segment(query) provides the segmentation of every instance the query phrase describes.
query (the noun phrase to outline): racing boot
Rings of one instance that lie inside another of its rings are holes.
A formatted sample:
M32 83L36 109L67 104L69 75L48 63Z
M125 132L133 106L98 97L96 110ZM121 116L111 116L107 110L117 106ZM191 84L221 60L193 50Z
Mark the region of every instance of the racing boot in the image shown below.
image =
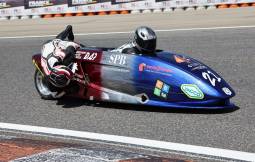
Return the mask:
M71 81L68 86L64 88L64 91L66 95L70 95L78 93L80 88L78 84L73 81Z

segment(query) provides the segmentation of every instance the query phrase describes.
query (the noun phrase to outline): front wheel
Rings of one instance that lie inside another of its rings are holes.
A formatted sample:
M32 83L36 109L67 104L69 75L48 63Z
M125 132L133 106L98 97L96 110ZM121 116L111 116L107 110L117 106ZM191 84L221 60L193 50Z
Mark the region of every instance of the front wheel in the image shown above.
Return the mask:
M34 77L34 81L37 92L38 92L42 99L49 100L55 99L54 98L54 96L53 98L55 92L51 92L48 87L47 84L47 83L44 76L42 74L37 68L35 71Z

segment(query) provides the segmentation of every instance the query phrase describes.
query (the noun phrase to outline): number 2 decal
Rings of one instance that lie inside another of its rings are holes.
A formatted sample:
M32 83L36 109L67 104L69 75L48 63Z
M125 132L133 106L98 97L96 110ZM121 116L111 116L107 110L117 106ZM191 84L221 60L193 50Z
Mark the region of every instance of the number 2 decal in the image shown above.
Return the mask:
M202 74L203 78L210 81L211 85L215 86L216 84L216 80L219 82L221 82L221 78L218 77L210 71L206 71L208 72L203 72Z

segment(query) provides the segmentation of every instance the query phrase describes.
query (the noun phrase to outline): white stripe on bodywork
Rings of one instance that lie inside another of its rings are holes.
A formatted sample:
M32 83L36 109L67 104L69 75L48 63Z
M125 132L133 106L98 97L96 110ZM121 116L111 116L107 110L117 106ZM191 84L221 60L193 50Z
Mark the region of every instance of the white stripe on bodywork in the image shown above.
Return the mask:
M255 153L251 153L231 150L215 148L199 146L183 144L169 142L152 140L139 138L120 136L103 134L88 132L69 130L53 128L42 127L25 125L6 123L0 123L0 127L1 129L12 130L23 131L27 132L40 133L52 135L56 135L68 137L73 137L104 141L121 143L126 144L131 144L140 146L147 147L162 149L178 151L197 154L231 159L249 161L254 161L255 157Z

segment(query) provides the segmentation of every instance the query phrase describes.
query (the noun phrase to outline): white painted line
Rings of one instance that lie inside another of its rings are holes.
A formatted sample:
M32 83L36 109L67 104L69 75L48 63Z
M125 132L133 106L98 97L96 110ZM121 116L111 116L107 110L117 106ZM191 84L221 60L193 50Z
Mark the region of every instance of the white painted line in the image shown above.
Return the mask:
M255 25L252 25L248 26L238 26L220 27L216 27L198 28L185 28L175 29L157 30L154 31L158 32L167 32L184 31L188 31L205 30L212 30L229 29L236 29L251 28L255 28ZM135 32L133 31L125 31L123 32L107 32L89 33L78 33L74 35L79 36L97 35L105 35L122 34L126 34ZM20 36L0 37L0 39L16 39L33 38L39 38L50 37L54 37L57 35L40 35L36 36Z
M146 147L141 147L138 149L142 150L154 152L158 152L172 154L181 155L190 157L199 158L197 157L204 159L215 160L219 161L228 162L228 160L222 158L209 156L195 154L184 152L180 152L173 150L165 150L167 149L161 150L163 149L159 150L158 148ZM118 147L133 148L137 148L137 145L128 145L124 143L119 143L113 142L111 143L106 141L98 140L93 140L85 138L79 138L78 141L81 141L94 144L100 144L114 146ZM56 136L57 135L53 135L31 132L24 132L23 130L22 135L29 135L30 137L36 135L37 135L49 138L56 138ZM72 140L77 137L65 136L58 136L57 138L66 141ZM3 130L8 133L12 133L17 134L17 130ZM1 128L0 130L1 132ZM15 137L14 135L13 137Z
M52 135L66 136L80 138L105 141L121 143L126 144L131 144L135 145L148 147L155 148L170 150L192 153L211 156L218 157L233 159L237 160L254 161L255 159L255 153L251 153L231 150L215 148L199 146L183 144L168 142L160 141L145 139L129 137L112 135L103 134L87 132L78 131L61 129L42 127L25 125L6 123L0 123L0 129L14 130L21 131L38 133L42 133Z

